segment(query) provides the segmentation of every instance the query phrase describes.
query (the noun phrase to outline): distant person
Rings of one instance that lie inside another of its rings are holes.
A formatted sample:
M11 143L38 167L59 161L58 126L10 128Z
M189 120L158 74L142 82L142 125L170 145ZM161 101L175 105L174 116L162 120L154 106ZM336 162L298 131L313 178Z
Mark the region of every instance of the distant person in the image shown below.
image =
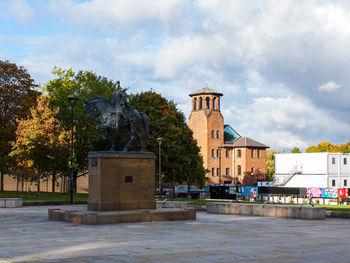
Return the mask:
M314 206L313 197L313 195L311 191L310 193L309 200L309 204L313 206Z
M254 202L254 190L253 187L250 191L249 195L250 199L250 202Z

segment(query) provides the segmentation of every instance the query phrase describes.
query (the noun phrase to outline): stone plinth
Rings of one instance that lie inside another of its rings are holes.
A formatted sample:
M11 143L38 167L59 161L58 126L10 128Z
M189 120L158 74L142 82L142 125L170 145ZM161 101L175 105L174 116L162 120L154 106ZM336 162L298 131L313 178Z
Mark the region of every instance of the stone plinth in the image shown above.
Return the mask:
M155 194L155 161L156 157L154 153L124 152L90 152L88 157L89 161L89 187L88 210L100 211L134 210L139 209L156 209Z

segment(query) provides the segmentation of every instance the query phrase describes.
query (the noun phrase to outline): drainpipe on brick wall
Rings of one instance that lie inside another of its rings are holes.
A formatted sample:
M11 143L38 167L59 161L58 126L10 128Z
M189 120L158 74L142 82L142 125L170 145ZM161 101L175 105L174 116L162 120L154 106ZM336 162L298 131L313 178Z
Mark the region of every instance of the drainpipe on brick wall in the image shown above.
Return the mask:
M337 174L338 178L338 188L341 188L341 167L342 155L340 154L338 154L338 170Z

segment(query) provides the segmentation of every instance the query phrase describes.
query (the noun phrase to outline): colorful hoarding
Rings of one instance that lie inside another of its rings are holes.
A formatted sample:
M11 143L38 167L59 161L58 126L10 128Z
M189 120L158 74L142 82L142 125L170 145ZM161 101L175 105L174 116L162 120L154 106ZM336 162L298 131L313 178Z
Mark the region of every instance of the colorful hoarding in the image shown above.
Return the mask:
M348 188L338 188L338 198L347 198L348 196Z
M307 196L309 197L312 192L312 196L315 197L322 197L322 188L313 187L309 187L308 189L307 187Z
M337 198L337 188L322 188L322 197L325 198Z

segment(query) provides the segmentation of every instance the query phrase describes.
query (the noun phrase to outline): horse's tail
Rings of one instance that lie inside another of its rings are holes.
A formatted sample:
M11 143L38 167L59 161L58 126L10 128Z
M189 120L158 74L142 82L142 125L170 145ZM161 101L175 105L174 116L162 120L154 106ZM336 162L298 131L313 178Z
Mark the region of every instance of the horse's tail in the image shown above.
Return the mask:
M139 112L141 116L142 122L145 132L146 138L149 139L149 126L148 119L147 115L143 112Z

